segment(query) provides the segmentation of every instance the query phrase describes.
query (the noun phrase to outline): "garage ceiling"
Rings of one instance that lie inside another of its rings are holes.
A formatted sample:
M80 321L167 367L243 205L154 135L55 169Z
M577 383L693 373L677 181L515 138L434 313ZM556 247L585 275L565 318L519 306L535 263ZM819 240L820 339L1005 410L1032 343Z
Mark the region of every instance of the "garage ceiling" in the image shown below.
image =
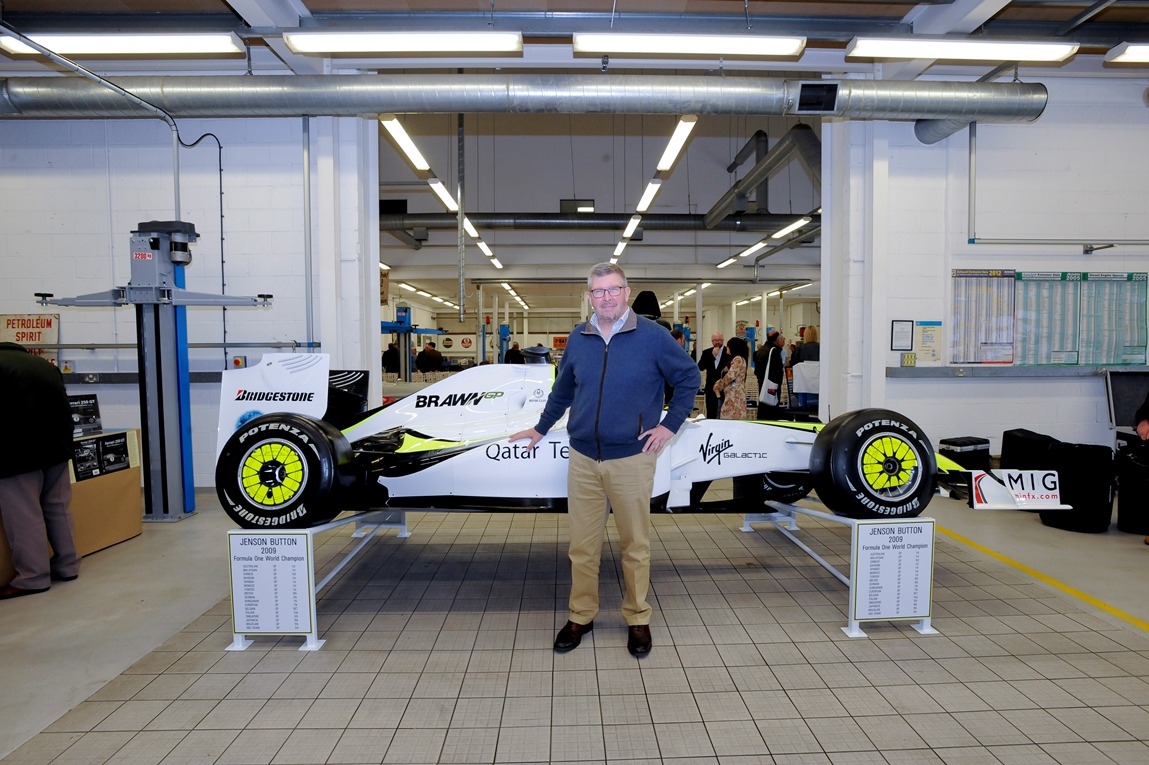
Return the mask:
M855 35L972 34L1015 39L1055 39L1060 31L1083 46L1078 56L1057 69L1061 72L1124 77L1130 73L1103 69L1099 54L1124 41L1149 41L1149 0L953 0L949 2L747 2L736 0L212 0L3 0L3 20L22 32L233 30L250 45L250 55L221 60L88 61L87 66L106 74L164 73L271 73L323 74L335 71L457 71L458 59L322 58L292 54L278 34L293 27L341 29L512 29L524 32L524 56L469 63L468 73L514 68L526 71L599 71L600 61L572 56L569 37L573 31L615 30L676 32L699 31L804 34L808 50L796 61L770 62L635 60L610 62L609 73L655 72L682 74L714 74L808 78L855 72L881 79L913 79L924 72L968 79L985 75L995 64L965 65L930 62L888 65L844 60L844 46ZM649 284L662 299L712 274L715 283L703 293L706 305L725 305L763 292L749 274L727 274L713 269L714 257L696 257L696 266L677 264L662 269L634 255L639 272L665 280ZM434 294L452 299L458 288L448 266L421 267L419 252L399 247L389 234L383 233L384 258L393 262L392 284L405 281ZM793 295L793 300L818 298L819 249L816 241L771 259L758 275L772 286L814 283ZM560 281L524 281L516 288L536 311L570 310L578 306L581 283ZM508 277L560 280L585 274L585 264L559 266L544 262L508 264ZM0 57L0 77L47 71L44 60ZM559 238L566 244L604 251L602 232L567 232ZM619 209L599 212L630 213L635 200L618 200ZM666 142L661 122L646 138ZM1044 70L1021 68L1021 78L1039 78ZM500 277L484 263L474 276ZM694 313L694 297L685 300L684 312ZM514 213L522 210L481 210L496 213ZM704 210L715 200L700 200Z

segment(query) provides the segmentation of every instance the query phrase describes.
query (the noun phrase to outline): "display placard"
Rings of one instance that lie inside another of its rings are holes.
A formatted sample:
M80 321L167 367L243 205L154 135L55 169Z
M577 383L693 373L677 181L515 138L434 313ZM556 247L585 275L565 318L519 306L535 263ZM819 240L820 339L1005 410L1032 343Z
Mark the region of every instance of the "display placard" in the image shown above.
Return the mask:
M68 400L74 427L73 437L78 437L85 434L101 432L102 426L97 396L93 394L88 395L68 396Z
M228 534L231 581L233 632L239 635L264 634L308 634L313 632L316 621L313 596L313 555L311 537L306 531L270 531L230 530Z
M855 621L927 619L931 616L932 590L934 559L934 518L920 519L859 521L854 525L851 555L851 614Z
M22 345L37 344L55 344L59 342L59 314L0 314L0 342L14 342ZM58 361L56 349L28 348L29 354L43 357L55 365Z

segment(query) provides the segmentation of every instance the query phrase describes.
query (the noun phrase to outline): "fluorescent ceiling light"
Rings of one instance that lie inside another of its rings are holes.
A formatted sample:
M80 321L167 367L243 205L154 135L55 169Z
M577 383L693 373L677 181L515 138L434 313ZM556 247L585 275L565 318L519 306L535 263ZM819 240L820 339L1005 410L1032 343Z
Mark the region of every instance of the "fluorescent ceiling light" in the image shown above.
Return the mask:
M484 241L480 239L477 243L478 248L484 253L487 257L492 258L494 257L493 253L488 245Z
M414 287L406 283L400 283L399 286L403 289L409 291L416 291Z
M700 285L700 289L705 289L712 285L710 284L712 283L705 282Z
M780 294L780 291L775 291L768 293L768 296L775 296Z
M846 48L846 58L956 60L1054 62L1063 61L1078 51L1078 44L1065 42L1028 42L959 38L916 36L912 38L854 38Z
M792 287L791 287L789 291L794 291L805 288L810 286L812 285L808 283L806 284L800 285Z
M592 205L583 205L577 207L577 213L592 213L595 211L595 207Z
M380 262L379 266L382 271L386 271L390 270L390 266L384 263Z
M644 191L640 200L636 208L637 212L642 213L646 212L649 208L660 188L662 181L658 179L652 179Z
M30 39L57 53L68 55L139 55L212 54L242 54L245 49L239 37L233 33L152 34L41 34L27 35ZM14 54L39 54L35 49L14 38L3 36L0 40L0 47Z
M745 35L684 35L662 34L586 33L573 33L573 49L575 53L599 55L651 54L671 56L766 57L784 57L795 56L801 53L806 43L806 37L792 37Z
M425 54L432 53L455 54L478 53L522 53L522 32L483 31L479 32L425 32L403 31L377 32L330 32L300 31L283 33L283 39L294 53L390 53Z
M751 297L750 302L756 302L761 300L763 298L760 296L756 296L752 298Z
M445 301L441 298L436 296L432 296L432 300L437 302L444 303Z
M429 293L422 290L416 290L417 294L424 297L431 297L433 296Z
M763 240L747 248L739 253L737 257L746 257L759 251L767 246L767 242Z
M641 216L636 215L631 217L623 233L623 238L629 239L633 235L641 221Z
M378 119L398 145L415 168L422 171L430 170L429 164L409 136L394 114L381 114Z
M496 258L492 256L490 259L490 263L496 267L496 269L502 269L503 267L500 261Z
M620 257L623 251L627 245L627 240L621 240L616 246L613 252L614 259Z
M613 265L613 264L617 264L619 258L615 257L611 257L609 262Z
M470 219L464 216L463 224L465 232L470 236L475 239L480 239L479 235L477 231L473 225L469 220Z
M697 291L696 289L692 288L691 289L683 293L683 297L688 297L696 293Z
M679 121L663 154L656 167L659 172L669 171L673 166L697 122L697 117L693 115L684 115Z
M751 300L747 299L746 300L738 301L734 304L737 306L740 306L748 304Z
M808 217L803 217L786 227L778 231L771 235L771 238L776 239L780 239L797 230L811 222L812 219Z
M1104 61L1114 63L1149 63L1149 44L1143 43L1139 44L1135 43L1124 42L1109 51L1104 58Z
M503 282L505 283L501 283L501 286L508 291L513 293L513 291L509 283Z
M720 269L724 268L736 262L738 258L734 257L731 257L716 266Z
M458 206L449 192L443 184L438 178L432 177L428 179L428 183L432 189L448 209L450 212L458 212Z

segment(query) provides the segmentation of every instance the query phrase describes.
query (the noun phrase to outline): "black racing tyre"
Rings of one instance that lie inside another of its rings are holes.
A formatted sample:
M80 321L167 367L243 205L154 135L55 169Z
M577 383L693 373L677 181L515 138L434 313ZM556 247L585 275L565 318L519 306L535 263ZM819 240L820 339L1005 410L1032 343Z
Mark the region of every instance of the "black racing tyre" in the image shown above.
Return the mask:
M733 478L733 494L735 499L746 499L757 505L767 501L789 504L799 501L808 495L814 487L808 477L800 477L794 474L766 473L757 475L741 476Z
M334 497L340 485L340 467L350 462L351 448L342 433L328 423L299 414L277 413L258 417L245 424L229 438L217 462L216 473L217 494L226 513L240 526L246 528L306 528L327 522L341 511Z
M918 426L897 412L881 409L865 409L845 414L835 419L820 432L811 450L810 467L818 497L836 514L859 519L916 517L922 513L934 493L937 477L936 461L932 445Z

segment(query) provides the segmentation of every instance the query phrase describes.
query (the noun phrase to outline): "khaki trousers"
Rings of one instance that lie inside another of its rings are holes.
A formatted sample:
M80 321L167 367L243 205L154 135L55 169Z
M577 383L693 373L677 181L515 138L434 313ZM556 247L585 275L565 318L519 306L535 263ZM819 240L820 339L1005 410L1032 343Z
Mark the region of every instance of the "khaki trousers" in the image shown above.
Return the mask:
M17 575L10 585L23 589L42 589L50 586L50 576L69 577L78 574L80 560L74 545L72 519L68 509L71 496L71 485L67 461L49 468L0 479L0 515L12 554L12 563Z
M599 572L608 514L613 513L622 545L622 565L626 591L622 604L622 611L628 625L649 625L652 610L646 600L649 589L650 559L650 503L657 455L641 453L630 457L598 462L571 449L568 477L568 509L570 533L569 555L572 566L572 584L569 602L570 621L580 624L592 622L599 610Z

